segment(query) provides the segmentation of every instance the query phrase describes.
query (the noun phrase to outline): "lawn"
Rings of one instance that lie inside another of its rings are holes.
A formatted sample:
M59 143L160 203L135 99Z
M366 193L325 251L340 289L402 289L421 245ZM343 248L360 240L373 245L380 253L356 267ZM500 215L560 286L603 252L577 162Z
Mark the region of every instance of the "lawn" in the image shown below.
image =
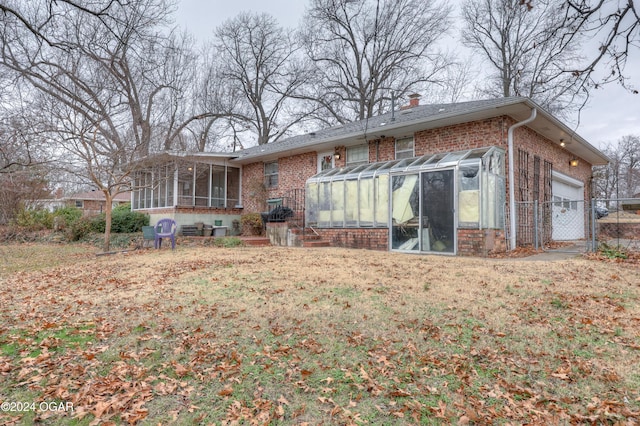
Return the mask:
M613 261L594 257L552 262L538 262L521 259L477 259L337 249L179 247L175 250L143 250L99 258L82 245L7 245L0 247L0 395L2 424L234 424L389 424L637 424L640 420L640 265L635 261Z

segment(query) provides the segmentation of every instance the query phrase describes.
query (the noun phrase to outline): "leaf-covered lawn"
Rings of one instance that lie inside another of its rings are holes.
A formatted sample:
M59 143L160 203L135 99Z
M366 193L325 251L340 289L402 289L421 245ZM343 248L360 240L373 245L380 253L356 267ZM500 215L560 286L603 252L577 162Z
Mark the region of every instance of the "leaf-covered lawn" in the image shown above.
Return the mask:
M335 249L235 248L179 247L175 252L147 250L98 258L81 246L18 245L0 248L0 402L14 402L13 411L0 411L0 422L6 424L176 424L637 424L640 420L640 264L582 259L546 263L521 260L488 260Z

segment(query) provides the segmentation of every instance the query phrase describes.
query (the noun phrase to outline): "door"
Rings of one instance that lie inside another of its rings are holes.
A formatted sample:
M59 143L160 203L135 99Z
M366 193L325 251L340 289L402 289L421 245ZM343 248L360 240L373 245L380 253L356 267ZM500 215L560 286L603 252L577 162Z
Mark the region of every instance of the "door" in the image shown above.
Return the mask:
M552 184L552 239L555 241L564 241L579 240L585 238L585 227L584 216L585 216L583 183L567 176L554 172Z
M334 168L334 157L333 152L326 152L322 153L319 153L318 156L317 167L317 171L320 172L325 170Z
M391 200L391 249L410 252L423 252L456 253L455 197L455 175L454 170L444 170L423 172L419 174L397 175L392 177Z
M455 202L454 198L455 190L454 170L441 170L422 173L421 178L422 182L421 239L422 251L450 253L455 253L456 242L455 209Z

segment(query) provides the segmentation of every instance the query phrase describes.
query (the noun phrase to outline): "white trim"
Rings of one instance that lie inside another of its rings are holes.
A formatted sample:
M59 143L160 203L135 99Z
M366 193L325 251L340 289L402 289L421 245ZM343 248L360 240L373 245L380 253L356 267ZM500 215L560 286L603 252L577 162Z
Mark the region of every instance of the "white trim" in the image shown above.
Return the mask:
M327 151L325 152L319 152L317 155L317 173L321 172L322 170L322 159L325 157L331 157L331 168L334 168L335 166L334 151Z
M552 180L553 180L578 188L584 188L584 182L581 181L556 171L552 171Z

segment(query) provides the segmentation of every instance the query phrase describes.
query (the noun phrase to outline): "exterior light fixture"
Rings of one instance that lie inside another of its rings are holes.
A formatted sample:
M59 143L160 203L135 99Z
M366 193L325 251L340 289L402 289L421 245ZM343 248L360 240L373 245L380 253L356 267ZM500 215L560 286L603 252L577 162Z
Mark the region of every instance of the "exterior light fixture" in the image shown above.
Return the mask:
M334 158L335 160L339 160L341 157L340 153L336 151L334 154Z
M566 142L565 144L564 139L560 139L560 146L564 148L566 146Z
M578 159L574 159L576 158L572 159L571 159L569 163L571 167L577 167L579 163Z

